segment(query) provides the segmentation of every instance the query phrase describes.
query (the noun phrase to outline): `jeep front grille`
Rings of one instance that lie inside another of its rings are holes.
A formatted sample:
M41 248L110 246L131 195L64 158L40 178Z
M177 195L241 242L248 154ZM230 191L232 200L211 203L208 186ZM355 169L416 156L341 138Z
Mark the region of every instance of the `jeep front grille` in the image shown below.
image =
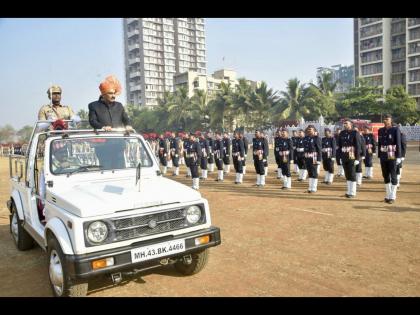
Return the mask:
M134 217L118 219L112 220L115 228L114 232L115 234L114 241L121 241L159 233L162 233L189 227L185 216L184 209L175 209L162 212Z

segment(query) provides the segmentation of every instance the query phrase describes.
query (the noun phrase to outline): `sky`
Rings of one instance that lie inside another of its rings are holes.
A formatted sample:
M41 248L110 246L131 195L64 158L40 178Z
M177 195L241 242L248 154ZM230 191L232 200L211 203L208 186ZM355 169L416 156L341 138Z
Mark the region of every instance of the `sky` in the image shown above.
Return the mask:
M75 112L81 109L87 109L87 105L99 97L98 85L107 75L115 74L124 85L124 60L122 19L98 18L71 19L67 18L48 19L34 18L0 19L0 91L2 98L0 102L0 127L10 123L17 130L26 125L34 125L40 106L50 103L46 93L50 83L59 85L63 88L62 104L71 105ZM301 18L297 19L285 18L270 19L266 18L206 18L205 23L207 58L207 70L209 74L222 68L230 68L236 70L238 76L257 81L264 81L275 90L284 90L288 79L296 77L303 82L315 81L317 67L339 64L348 65L353 64L353 23L351 18ZM118 100L125 104L125 91Z

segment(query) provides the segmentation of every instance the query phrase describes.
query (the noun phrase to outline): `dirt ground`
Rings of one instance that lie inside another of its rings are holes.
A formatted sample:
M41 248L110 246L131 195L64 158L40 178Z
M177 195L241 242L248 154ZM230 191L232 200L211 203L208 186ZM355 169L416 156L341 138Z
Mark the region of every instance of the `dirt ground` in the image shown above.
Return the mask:
M224 182L214 182L215 173L210 174L209 179L200 183L200 191L210 204L213 224L221 228L222 245L211 249L208 266L200 273L190 277L181 277L169 266L149 271L115 286L107 278L98 278L90 282L88 295L97 297L148 296L420 296L420 156L418 143L411 143L404 164L403 177L396 204L390 205L383 202L384 187L377 158L374 167L374 179L363 182L356 199L349 200L344 197L346 180L336 177L333 186L327 186L320 183L316 194L305 194L308 183L298 183L294 173L291 191L281 191L281 180L275 179L275 164L271 161L266 188L255 188L255 173L250 160L243 185L234 185L235 174L231 171ZM0 158L0 277L0 296L51 296L46 265L47 261L45 253L38 247L26 252L18 252L9 233L9 213L5 203L9 197L8 158ZM182 167L181 175L176 180L191 186L191 179L185 178L185 167Z

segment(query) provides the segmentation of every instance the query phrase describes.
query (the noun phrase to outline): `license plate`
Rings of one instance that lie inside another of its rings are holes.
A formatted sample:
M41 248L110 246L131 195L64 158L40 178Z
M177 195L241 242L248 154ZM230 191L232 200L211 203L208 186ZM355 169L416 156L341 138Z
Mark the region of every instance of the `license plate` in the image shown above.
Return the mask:
M183 239L179 240L170 241L152 245L142 247L131 250L131 254L132 262L139 262L161 257L169 255L176 253L185 252L185 240Z

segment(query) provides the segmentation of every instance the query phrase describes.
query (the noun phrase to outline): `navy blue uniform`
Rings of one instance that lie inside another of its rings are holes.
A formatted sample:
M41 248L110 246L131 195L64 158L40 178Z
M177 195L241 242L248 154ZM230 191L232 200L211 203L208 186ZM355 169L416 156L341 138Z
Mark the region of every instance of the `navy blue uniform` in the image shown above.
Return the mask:
M243 173L243 160L245 152L244 143L242 139L233 139L232 142L232 154L234 167L236 171L236 173Z
M245 152L244 158L242 162L242 165L245 166L246 164L246 156L248 152L248 146L249 144L247 139L244 135L241 139L243 140L244 146L244 151L245 149L244 154Z
M223 145L224 155L223 162L225 165L229 165L230 163L230 156L231 152L230 151L231 142L230 138L226 137L224 137L222 141L223 141Z
M322 139L322 159L323 167L324 171L326 171L332 174L334 173L334 161L331 159L336 157L336 141L334 137L325 137L323 138Z
M209 137L208 138L208 149L209 147L208 162L210 164L214 164L214 154L213 152L214 142L213 138Z
M214 157L217 169L220 171L223 170L223 161L224 157L223 142L222 140L217 140L217 138L214 142L213 150L214 152Z
M355 160L360 160L360 150L361 146L359 142L360 136L359 138L358 133L354 130L344 130L339 133L338 145L340 152L340 156L344 170L346 179L349 181L355 182L356 178Z
M387 128L383 127L378 130L378 153L380 160L382 172L385 184L392 183L392 185L397 185L397 168L396 159L401 158L402 156L401 133L399 127L393 127Z
M207 139L200 138L199 142L201 149L201 156L200 167L202 170L206 170L207 168L207 164L208 160L207 160L209 153L209 143Z
M178 139L171 137L169 138L170 148L170 154L173 164L174 167L179 167L179 148Z
M253 146L252 144L253 152L254 166L257 174L262 175L266 174L265 173L264 166L264 160L266 157L264 151L264 142L263 138L253 138Z
M406 154L406 145L407 147L406 137L404 133L401 133L401 158L405 158ZM397 175L400 175L401 171L400 171L403 166L403 162L401 161L397 168Z
M193 178L199 178L198 173L198 166L200 162L202 153L200 145L198 141L194 141L194 142L189 141L189 145L187 149L186 155L191 172L192 179Z
M185 139L183 142L183 146L184 150L183 155L184 155L184 159L186 167L189 167L189 159L187 159L187 151L188 151L191 144L189 139Z
M263 138L264 142L264 152L265 156L264 163L264 167L268 167L268 162L269 150L269 146L268 139L265 135Z
M369 133L370 134L364 134L363 137L365 144L366 148L365 159L364 161L365 167L371 167L373 166L372 161L373 161L372 157L375 152L376 154L376 146L373 134Z
M305 136L303 141L304 145L304 155L306 168L308 172L309 178L318 178L317 164L321 162L321 139L317 136Z
M288 138L276 137L275 140L275 145L274 152L278 168L281 168L282 172L283 175L287 177L291 177L290 170L290 163L292 159L293 161L293 142L292 140Z
M335 134L334 136L336 144L336 162L338 166L342 165L341 156L341 151L338 145L338 143L339 135Z
M159 159L161 163L163 166L167 166L167 153L166 140L164 139L159 138L159 149L158 153Z
M298 137L296 143L296 155L294 156L294 160L297 165L298 165L299 169L306 169L304 153L304 137Z
M359 162L360 162L356 167L356 173L362 173L362 157L363 159L366 155L366 145L363 136L358 133L357 133L359 138L360 146L360 158Z

